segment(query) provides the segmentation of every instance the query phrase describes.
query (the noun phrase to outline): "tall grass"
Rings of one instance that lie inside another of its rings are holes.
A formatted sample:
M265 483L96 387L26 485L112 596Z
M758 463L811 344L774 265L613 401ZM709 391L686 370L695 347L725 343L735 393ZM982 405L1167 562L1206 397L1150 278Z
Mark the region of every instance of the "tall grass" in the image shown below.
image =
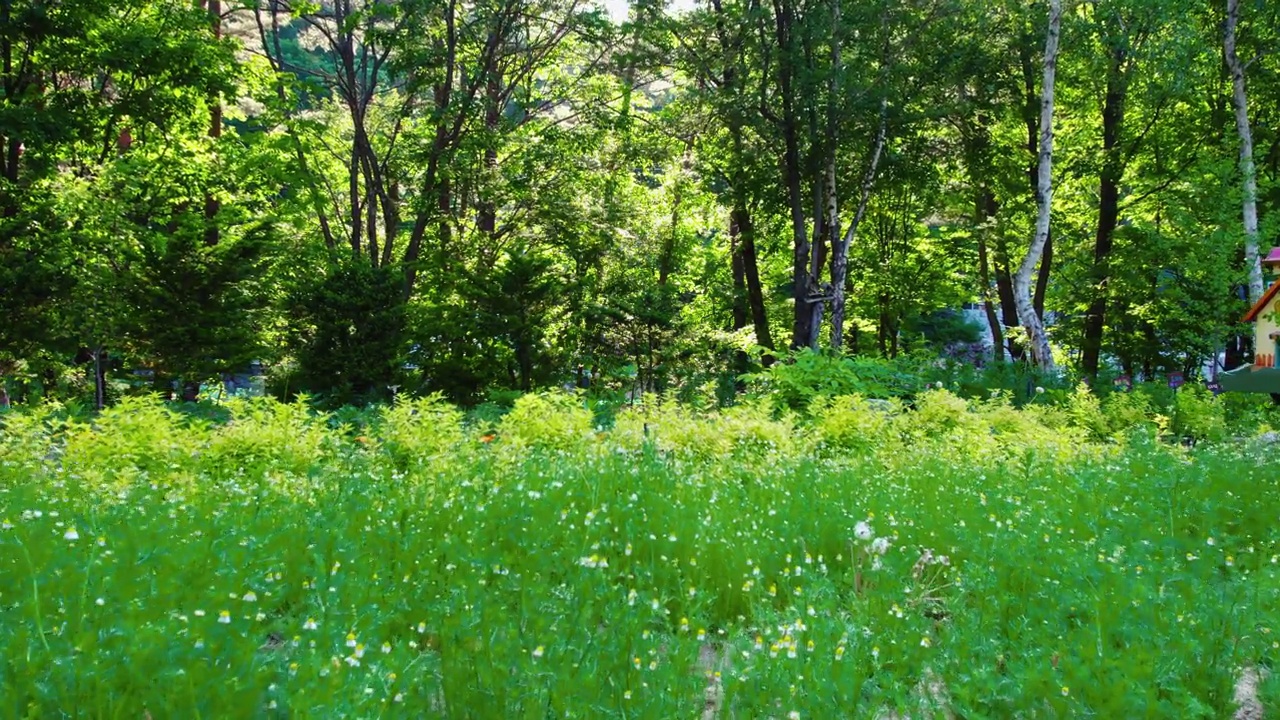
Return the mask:
M858 717L944 705L964 717L1221 717L1232 712L1232 685L1241 667L1274 664L1280 637L1280 464L1268 448L1250 442L1186 447L1155 441L1161 422L1134 423L1128 435L1097 432L1095 415L960 399L934 390L917 396L915 410L850 398L816 402L804 419L753 404L710 415L672 404L626 410L607 432L594 426L591 413L560 397L527 396L494 427L473 430L437 398L405 403L353 422L270 401L236 401L226 423L188 418L151 401L129 400L89 422L72 420L55 407L4 414L0 443L0 714L7 717L424 717L487 718Z

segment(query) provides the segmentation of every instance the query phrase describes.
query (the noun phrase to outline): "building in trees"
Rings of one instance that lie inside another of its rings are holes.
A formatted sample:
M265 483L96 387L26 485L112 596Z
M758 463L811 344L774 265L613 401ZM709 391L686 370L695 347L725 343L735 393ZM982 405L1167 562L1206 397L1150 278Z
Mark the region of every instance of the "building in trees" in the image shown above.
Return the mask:
M1270 285L1244 317L1243 321L1254 323L1254 358L1252 363L1246 364L1221 376L1220 380L1223 390L1242 392L1269 392L1274 398L1280 395L1280 369L1276 369L1276 358L1280 351L1280 320L1277 316L1277 306L1280 302L1280 246L1272 249L1261 265L1271 281Z

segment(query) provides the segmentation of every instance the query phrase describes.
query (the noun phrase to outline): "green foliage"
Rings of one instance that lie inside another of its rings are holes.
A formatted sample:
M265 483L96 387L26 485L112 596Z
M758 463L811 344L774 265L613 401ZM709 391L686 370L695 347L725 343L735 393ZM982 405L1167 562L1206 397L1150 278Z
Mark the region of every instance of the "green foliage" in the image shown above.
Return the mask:
M786 407L802 409L810 405L815 399L855 394L870 398L884 399L912 395L925 387L918 368L909 360L881 360L859 356L849 357L834 355L804 349L794 354L790 361L780 362L761 372L749 374L745 377L753 393L759 396L768 395Z
M403 363L406 356L405 315L402 279L398 273L388 269L375 268L359 260L335 264L314 285L301 287L290 301L291 338L298 360L297 391L325 392L325 400L334 405L352 402L366 402L391 395L391 386L400 384Z
M699 411L668 396L658 402L624 408L616 417L611 436L618 444L632 451L649 449L677 459L710 462L717 458L732 458L768 463L779 457L794 457L805 443L796 436L794 417L789 416L777 417L766 402L747 403L719 412Z
M527 394L516 399L512 408L498 423L497 430L505 446L509 446L516 452L532 449L579 448L590 440L593 432L593 415L575 395L556 392Z
M1222 406L1204 386L1191 385L1180 389L1176 396L1171 421L1171 430L1180 437L1195 440L1220 440L1225 436L1226 425Z
M895 446L895 418L903 411L897 401L869 400L858 395L846 395L835 397L820 397L815 399L808 410L814 427L824 448L836 452L866 452L876 447Z
M446 403L439 394L423 398L400 400L384 411L376 428L376 438L381 450L389 455L397 467L403 469L422 466L431 462L457 445L462 437L462 413ZM376 441L366 437L363 442L370 443Z

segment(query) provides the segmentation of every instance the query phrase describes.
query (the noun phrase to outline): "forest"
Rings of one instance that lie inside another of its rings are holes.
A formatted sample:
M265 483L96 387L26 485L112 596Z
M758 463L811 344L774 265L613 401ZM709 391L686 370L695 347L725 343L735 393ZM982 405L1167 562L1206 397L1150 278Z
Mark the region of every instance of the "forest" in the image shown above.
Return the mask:
M437 392L462 405L563 384L633 393L711 387L730 397L743 378L801 351L869 358L944 357L988 364L1018 362L1090 379L1121 374L1144 379L1237 366L1250 357L1240 317L1265 286L1258 259L1280 240L1280 5L1263 1L1099 0L1055 2L943 0L712 0L670 7L653 0L602 7L573 0L265 0L2 1L0 98L0 381L12 399L96 397L99 405L140 386L193 400L202 384L262 366L268 392L286 398L302 393L338 405Z

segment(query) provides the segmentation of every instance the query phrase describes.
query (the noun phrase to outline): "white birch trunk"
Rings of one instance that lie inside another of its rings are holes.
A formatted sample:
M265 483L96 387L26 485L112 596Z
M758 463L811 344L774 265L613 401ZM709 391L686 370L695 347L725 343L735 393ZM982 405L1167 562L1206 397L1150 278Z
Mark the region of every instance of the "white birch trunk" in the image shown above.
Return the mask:
M832 282L832 347L838 349L842 347L846 300L844 290L847 273L847 259L850 246L864 217L886 140L887 126L887 99L882 98L881 103L879 125L869 164L861 185L859 201L855 214L848 229L838 243L838 250L833 244ZM838 217L833 199L830 210L834 218ZM833 243L835 235L838 231L838 223L833 222Z
M1249 122L1244 70L1236 51L1236 29L1239 17L1239 0L1228 0L1228 14L1225 31L1224 54L1231 75L1233 88L1233 103L1237 130L1240 137L1240 168L1243 178L1243 219L1245 239L1245 257L1248 275L1249 297L1251 303L1256 302L1261 296L1264 290L1258 242L1258 229L1256 167L1254 162L1251 130Z
M1040 124L1040 141L1037 194L1038 214L1034 238L1014 278L1014 297L1018 318L1028 334L1028 345L1032 362L1042 370L1052 370L1054 364L1044 325L1034 309L1032 298L1032 276L1040 260L1049 235L1052 194L1052 163L1053 145L1054 89L1062 13L1061 0L1050 0L1049 23L1046 36Z

